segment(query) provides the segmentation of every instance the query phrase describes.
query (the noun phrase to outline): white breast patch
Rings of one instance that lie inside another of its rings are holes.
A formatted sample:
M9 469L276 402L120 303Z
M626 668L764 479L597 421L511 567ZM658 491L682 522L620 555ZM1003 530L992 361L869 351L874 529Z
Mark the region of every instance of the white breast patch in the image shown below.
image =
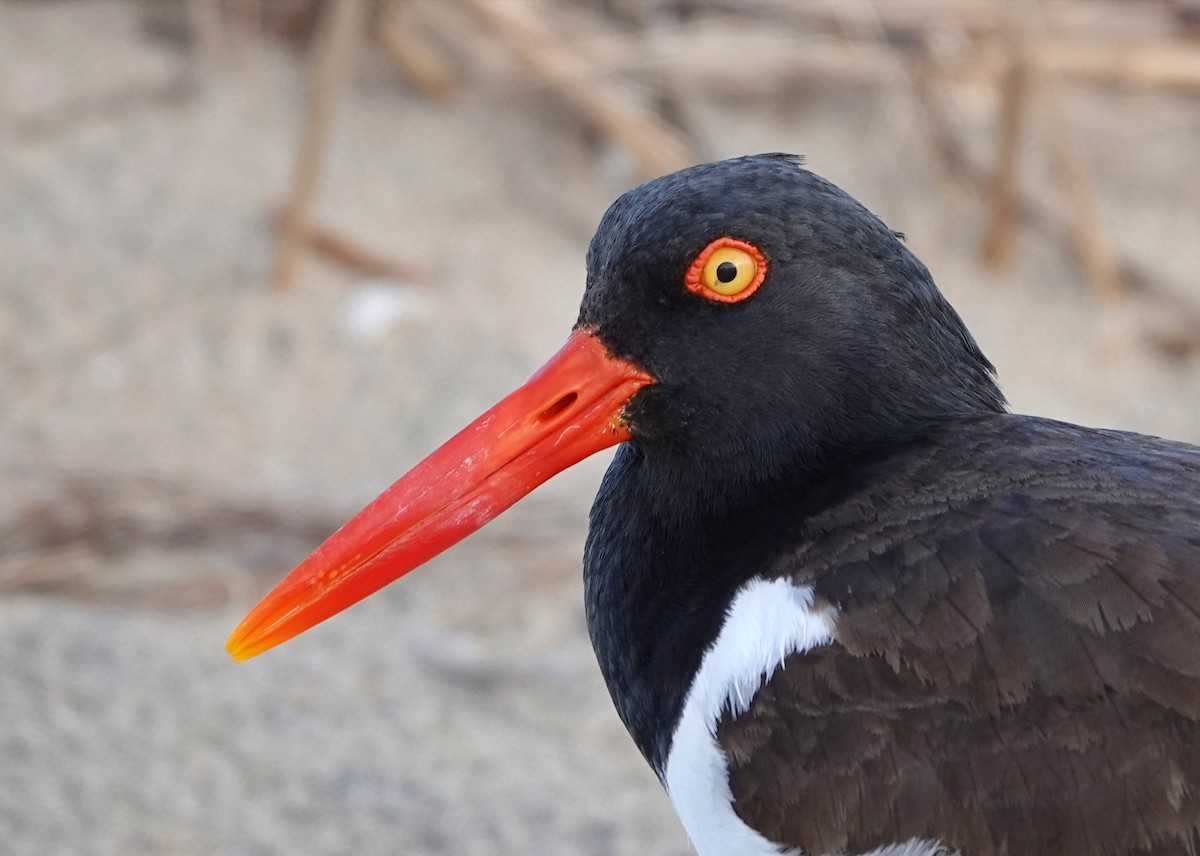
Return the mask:
M911 839L907 841L878 848L862 855L864 856L962 856L958 852L952 853L944 846L938 842L925 839Z
M771 677L787 656L833 641L836 610L815 608L812 586L796 586L786 580L753 579L737 591L718 636L706 652L691 687L675 730L663 777L665 787L689 837L699 856L780 856L786 852L741 821L734 811L726 760L715 736L716 725L727 707L737 716L748 708L757 690ZM896 856L916 856L920 851L895 851Z
M741 588L732 601L719 634L705 654L689 692L673 740L662 780L698 856L805 856L794 850L785 850L745 824L734 811L726 760L715 736L716 725L727 707L736 715L746 711L758 689L767 682L788 656L835 640L836 608L815 608L812 586L794 586L790 581L754 579ZM859 856L956 856L935 840L913 839L876 848Z

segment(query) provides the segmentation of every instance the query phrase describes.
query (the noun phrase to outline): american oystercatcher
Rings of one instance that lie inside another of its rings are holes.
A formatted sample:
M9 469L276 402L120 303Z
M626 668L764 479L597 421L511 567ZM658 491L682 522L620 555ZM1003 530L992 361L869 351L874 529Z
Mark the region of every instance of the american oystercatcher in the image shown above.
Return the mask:
M616 710L665 787L700 856L806 854L1075 856L1103 854L1196 854L1200 841L1200 449L1160 439L1008 414L987 359L921 264L894 233L850 196L782 154L697 165L626 192L606 213L589 248L587 285L578 322L563 349L527 382L413 469L318 548L246 617L227 646L237 660L259 654L363 598L469 534L555 473L602 448L621 443L595 500L584 560L588 626Z

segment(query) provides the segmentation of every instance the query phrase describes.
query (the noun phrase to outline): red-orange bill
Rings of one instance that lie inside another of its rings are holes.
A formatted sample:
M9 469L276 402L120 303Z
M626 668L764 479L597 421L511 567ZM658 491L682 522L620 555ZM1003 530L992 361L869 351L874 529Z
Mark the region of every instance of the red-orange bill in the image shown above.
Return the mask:
M281 643L341 611L412 570L476 530L552 476L593 453L629 438L620 413L631 396L654 379L633 364L610 356L595 335L583 330L573 333L559 352L524 384L427 457L333 534L256 605L231 634L225 646L235 660L245 660Z

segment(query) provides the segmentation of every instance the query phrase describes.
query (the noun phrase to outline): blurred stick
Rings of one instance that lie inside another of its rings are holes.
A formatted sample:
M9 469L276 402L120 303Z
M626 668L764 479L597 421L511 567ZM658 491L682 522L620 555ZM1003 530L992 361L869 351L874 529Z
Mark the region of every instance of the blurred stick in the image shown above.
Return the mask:
M1174 38L1178 30L1161 2L1125 2L1121 0L1052 0L1038 4L972 0L865 0L852 4L845 0L755 0L754 6L761 15L800 25L807 31L839 36L847 35L845 25L847 8L868 7L890 42L902 42L950 26L974 38L1001 35L1013 25L1013 13L1028 16L1036 5L1040 29L1045 32L1070 33L1069 39L1062 43L1070 55L1079 46L1096 57L1095 71L1099 72L1106 56L1110 63L1114 53L1131 43L1164 42Z
M1046 132L1051 153L1067 202L1068 218L1075 252L1091 285L1100 297L1110 300L1125 297L1129 291L1122 277L1116 254L1099 213L1091 178L1083 154L1071 136L1064 117L1064 105L1059 92L1057 80L1048 74L1040 74L1038 84L1042 109L1040 119Z
M1045 44L1038 49L1036 57L1038 66L1062 78L1070 78L1131 87L1163 88L1194 92L1200 89L1200 44L1163 40L1139 45L1122 45L1063 41Z
M1019 156L1023 127L1026 118L1030 76L1028 62L1022 46L1014 45L1011 49L1009 65L1000 83L1000 103L997 160L990 188L990 220L981 249L981 257L985 264L992 268L1002 267L1010 261L1015 243L1018 221L1018 194Z
M285 208L273 279L276 289L287 289L294 281L310 227L311 212L317 188L321 164L328 139L336 103L350 76L366 18L367 0L336 0L329 7L326 20L318 37L317 67L290 199Z
M265 26L263 0L239 0L233 5L238 25L249 40L256 41L262 38Z
M909 33L926 31L941 21L953 20L956 25L974 34L981 32L994 32L1007 22L1002 10L996 3L966 2L959 0L908 0L901 2L887 1L871 3L871 11L886 33L901 32ZM762 7L795 24L837 35L844 35L847 9L846 0L806 0L800 3L793 0L759 0Z
M726 93L741 93L789 83L801 78L876 85L894 83L895 61L910 58L914 49L871 38L828 40L811 39L798 46L794 33L768 20L711 16L656 33L652 44L641 45L600 30L580 40L581 51L593 65L609 72L636 73L661 69L679 83ZM1193 92L1200 91L1200 45L1171 38L1143 39L1135 42L1035 34L1024 34L1024 49L1029 65L1055 73L1060 79L1133 88L1161 88ZM957 81L991 81L1006 73L1009 61L1005 39L979 36L960 56L940 63L945 74ZM729 65L710 61L727 49L730 25L736 23L740 50L755 62ZM885 32L892 12L905 6L901 3L876 3L872 8L881 15ZM937 21L931 18L913 32L932 32ZM979 9L981 15L991 4L959 4L963 10ZM920 45L925 37L905 40L902 45ZM971 27L955 18L955 23L971 33ZM811 8L806 4L795 3L796 10Z
M199 55L204 62L212 64L220 57L224 40L219 0L187 0L186 6L189 24Z
M229 600L249 574L276 565L283 553L285 564L304 555L344 518L345 510L212 493L191 481L166 478L147 473L61 470L43 467L32 470L15 467L2 471L6 483L21 484L22 490L0 509L0 597L13 592L45 593L163 605L217 604ZM154 555L171 557L167 562L154 561Z
M1174 359L1183 359L1200 351L1200 310L1192 308L1182 319L1176 319L1168 325L1163 324L1146 330L1145 337L1150 345L1161 355Z
M737 19L739 49L755 61L739 64L714 63L710 58L728 50L731 20L725 16L701 19L669 30L659 29L652 40L637 42L598 30L580 41L580 51L590 65L609 73L652 74L664 75L681 88L731 94L761 91L764 86L789 84L803 78L869 85L894 84L897 60L904 54L895 48L868 41L857 42L805 41L798 45L795 34L770 23Z
M953 131L951 117L952 111L947 104L943 85L947 79L945 70L927 47L912 69L910 77L915 99L925 118L924 127L934 158L946 181L961 195L973 195L976 189L972 174L973 167L963 146Z
M324 256L334 262L358 274L369 277L380 277L400 281L417 281L427 278L428 272L408 263L386 257L365 246L345 233L336 230L310 217L302 237L306 249ZM282 233L286 225L286 211L279 208L270 213L270 220L273 228Z
M263 0L239 0L232 4L232 11L235 54L238 62L244 64L252 57L265 32Z
M585 119L614 140L632 156L647 177L671 171L693 162L696 154L680 134L657 116L626 98L602 80L600 70L558 45L555 34L531 8L525 4L496 2L489 0L462 0L463 5L494 32L506 41L511 48L540 79L574 107Z
M983 260L990 267L1001 267L1011 260L1019 219L1018 179L1021 138L1027 123L1032 89L1039 101L1038 120L1045 133L1057 176L1066 199L1068 228L1075 254L1088 282L1100 297L1110 299L1122 297L1127 293L1116 254L1098 212L1090 176L1086 168L1083 154L1073 140L1063 117L1064 105L1059 93L1057 74L1029 55L1025 34L1013 31L1008 40L1009 62L1001 84L1001 100L997 165L991 189L991 221L981 249Z
M415 87L428 97L443 101L454 98L461 91L461 80L446 58L431 47L428 39L423 37L422 30L428 30L428 23L421 14L422 9L410 0L392 0L386 5L375 34L377 41L387 57Z
M696 136L691 129L685 105L685 94L691 90L667 73L665 68L649 69L640 82L648 89L652 97L651 102L657 114L671 126L683 132L694 141ZM647 55L654 53L654 46L662 29L654 26L644 0L607 0L607 7L602 6L606 19L614 19L627 31L625 40Z
M10 556L0 556L0 594L13 591L55 588L61 588L87 578L101 560L100 553L93 547L83 544L70 544L59 547Z

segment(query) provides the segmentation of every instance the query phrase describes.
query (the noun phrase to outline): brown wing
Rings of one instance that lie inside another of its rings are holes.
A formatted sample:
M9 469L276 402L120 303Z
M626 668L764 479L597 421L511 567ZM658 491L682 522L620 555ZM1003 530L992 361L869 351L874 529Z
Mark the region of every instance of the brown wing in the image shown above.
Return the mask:
M967 856L1073 856L1077 854L1196 853L1200 801L1200 450L1163 441L1013 417L980 421L869 465L871 488L853 488L865 473L847 473L812 502L823 509L807 516L797 549L776 568L837 607L836 642L791 658L758 693L747 713L720 721L717 735L728 756L736 812L764 836L810 853L859 853L914 837L936 839Z

